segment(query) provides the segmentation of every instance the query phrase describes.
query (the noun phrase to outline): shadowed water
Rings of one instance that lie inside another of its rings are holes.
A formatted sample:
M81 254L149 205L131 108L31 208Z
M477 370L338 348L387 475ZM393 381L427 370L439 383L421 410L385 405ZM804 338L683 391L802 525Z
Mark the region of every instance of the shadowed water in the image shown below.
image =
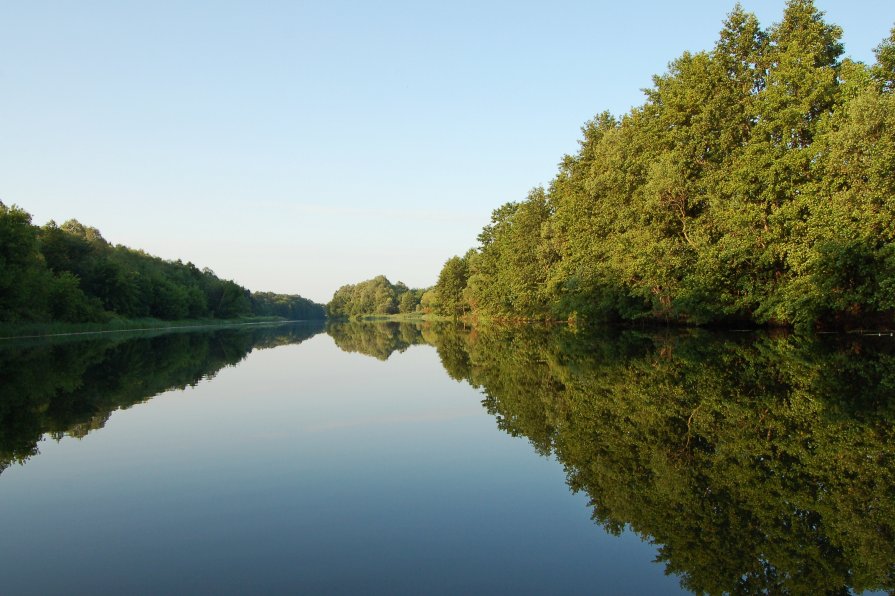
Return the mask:
M0 552L2 593L114 593L292 591L335 593L503 593L836 592L895 589L895 431L895 342L888 338L842 336L802 339L785 335L621 332L588 335L559 328L342 323L321 325L289 325L65 341L0 343Z

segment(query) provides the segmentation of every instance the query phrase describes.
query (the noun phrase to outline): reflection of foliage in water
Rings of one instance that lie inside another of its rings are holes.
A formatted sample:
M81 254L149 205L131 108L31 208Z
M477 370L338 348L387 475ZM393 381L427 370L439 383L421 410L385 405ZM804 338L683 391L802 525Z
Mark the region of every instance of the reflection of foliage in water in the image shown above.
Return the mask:
M517 327L469 330L427 326L418 329L427 342L436 346L448 373L484 390L483 403L503 431L528 438L540 454L554 454L565 467L570 488L590 495L594 521L616 534L627 526L659 545L659 559L691 591L713 593L816 593L895 588L895 344L886 339L844 337L811 339L746 334L720 336L702 332L657 334L621 332L609 336L581 337L566 330Z
M0 351L0 448L0 471L13 462L23 462L38 452L38 443L45 432L57 440L65 436L83 437L92 430L102 428L113 411L143 402L164 391L194 385L204 378L211 378L222 368L236 364L254 349L301 342L322 331L322 322L298 325L228 328L209 332L187 332L134 336L129 334L108 338L75 341L33 342L26 344L6 344Z
M341 350L351 353L359 353L385 361L395 352L402 352L412 345L425 343L422 337L420 324L401 322L389 322L373 323L358 321L347 321L343 322L329 322L326 327L327 332Z

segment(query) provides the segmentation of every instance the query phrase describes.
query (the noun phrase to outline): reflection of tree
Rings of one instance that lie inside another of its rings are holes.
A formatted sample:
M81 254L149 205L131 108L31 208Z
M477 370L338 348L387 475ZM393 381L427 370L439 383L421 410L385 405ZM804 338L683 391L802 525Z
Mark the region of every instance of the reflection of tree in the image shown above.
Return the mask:
M565 467L570 488L589 494L595 522L616 533L627 526L660 545L659 558L692 591L714 593L816 593L895 588L895 345L874 340L836 339L807 340L783 336L717 336L700 332L660 335L626 332L610 337L579 337L564 329L505 328L468 330L430 327L423 332L426 341L435 345L450 376L464 378L484 391L484 405L508 434L527 437L540 453L553 453Z
M83 437L92 430L102 428L113 411L140 403L166 390L194 385L204 378L210 378L223 367L236 364L254 349L300 342L322 331L322 322L298 325L258 326L223 329L209 332L186 332L86 340L7 345L0 352L0 463L0 471L13 462L22 462L37 452L37 444L45 432L57 440L65 436Z
M386 360L395 352L402 352L410 346L425 343L421 334L422 328L421 324L390 322L377 323L360 321L345 321L327 323L326 330L340 349L346 352L356 352L382 360Z

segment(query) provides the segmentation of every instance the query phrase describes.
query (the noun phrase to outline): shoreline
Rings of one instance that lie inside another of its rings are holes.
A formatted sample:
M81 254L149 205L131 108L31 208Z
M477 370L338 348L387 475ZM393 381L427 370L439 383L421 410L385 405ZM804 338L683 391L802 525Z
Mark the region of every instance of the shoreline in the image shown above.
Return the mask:
M234 327L278 323L304 322L310 320L291 320L278 317L251 317L235 319L190 319L171 321L156 319L119 319L106 323L62 323L58 322L38 323L0 323L0 341L11 340L98 335L128 332Z

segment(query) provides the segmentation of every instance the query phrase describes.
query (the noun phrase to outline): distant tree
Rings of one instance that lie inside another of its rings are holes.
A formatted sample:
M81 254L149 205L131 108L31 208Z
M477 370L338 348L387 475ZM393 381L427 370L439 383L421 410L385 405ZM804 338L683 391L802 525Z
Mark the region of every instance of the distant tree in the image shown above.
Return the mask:
M399 302L399 312L404 313L412 313L416 311L420 302L420 296L417 296L413 291L405 291L401 296Z
M355 284L350 284L343 286L336 291L326 308L328 316L336 318L354 318L370 315L386 315L409 312L414 312L421 296L423 291L410 289L402 282L392 283L384 276L380 275L372 279Z
M420 306L421 311L426 314L431 314L436 312L440 312L440 306L438 300L438 293L434 288L426 291L421 295Z

